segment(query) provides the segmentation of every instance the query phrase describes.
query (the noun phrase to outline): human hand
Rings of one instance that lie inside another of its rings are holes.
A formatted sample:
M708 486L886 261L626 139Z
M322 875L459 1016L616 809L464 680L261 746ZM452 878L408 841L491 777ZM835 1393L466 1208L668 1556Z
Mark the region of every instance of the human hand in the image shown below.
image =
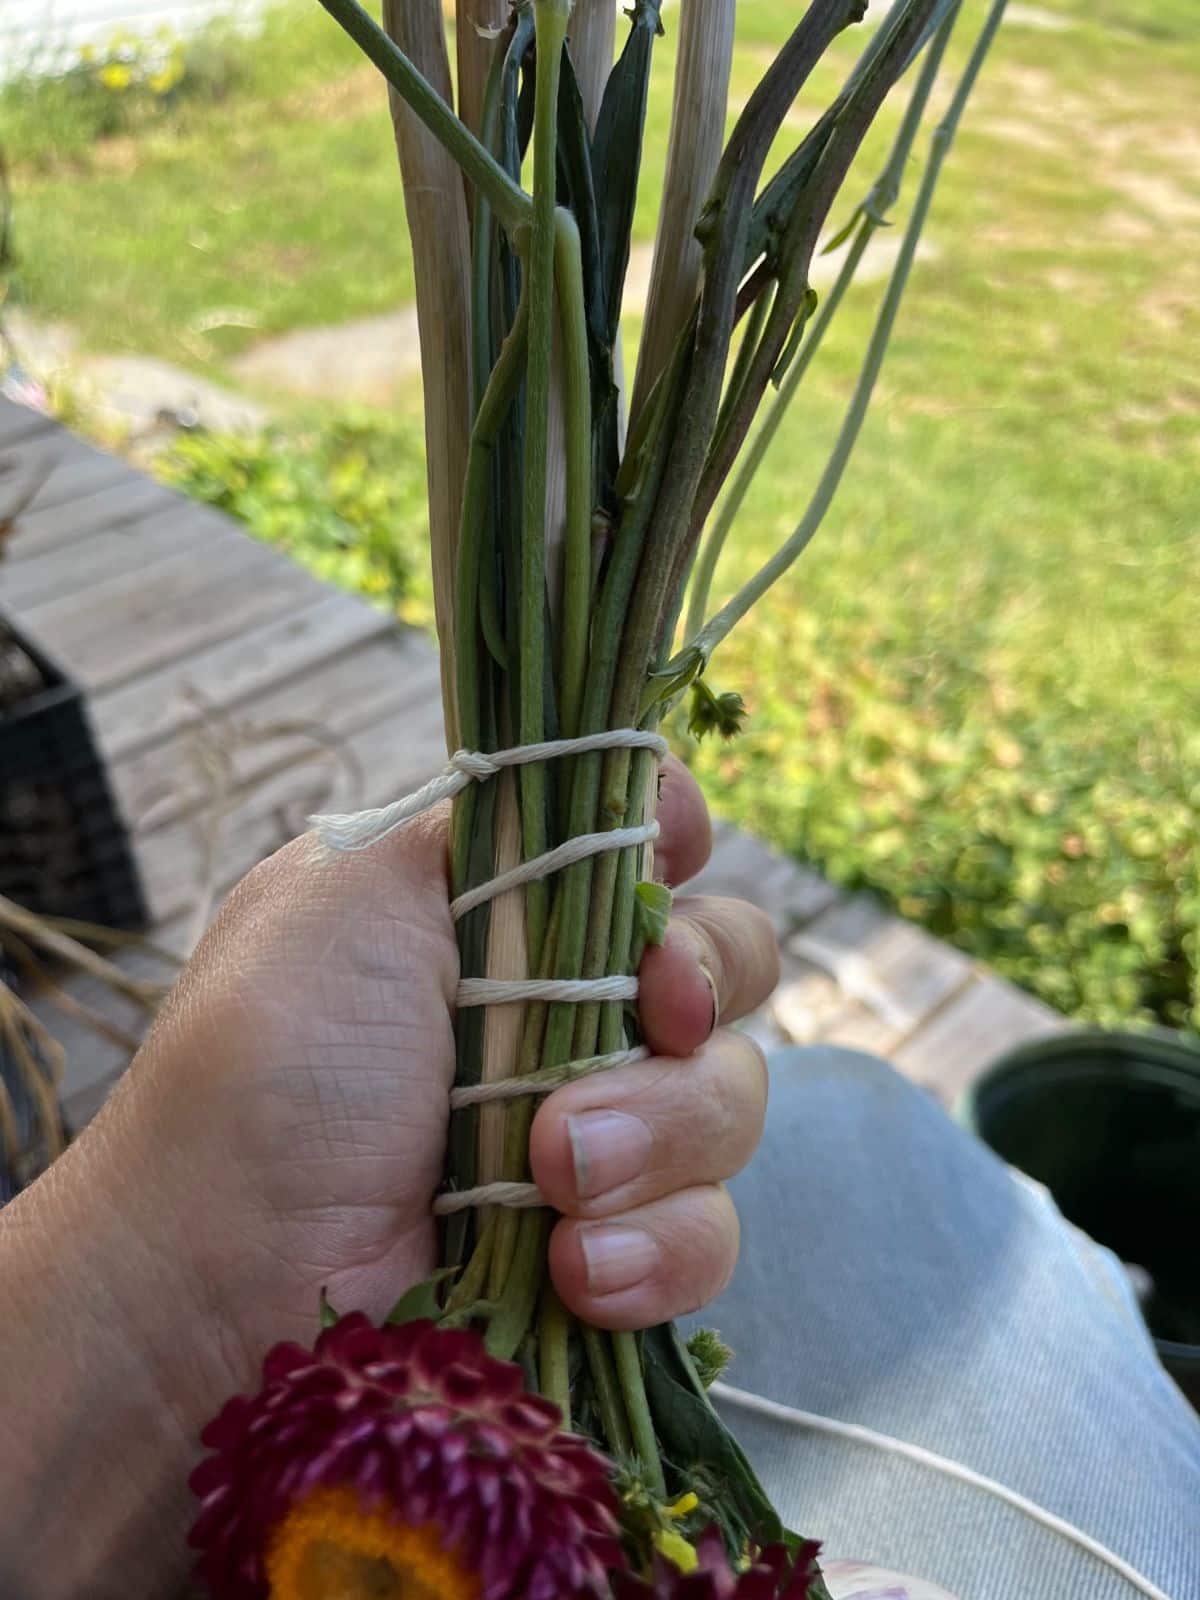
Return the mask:
M101 1452L162 1512L176 1560L187 1511L182 1489L200 1427L228 1393L253 1386L264 1349L280 1338L311 1339L320 1287L337 1307L382 1315L401 1291L435 1264L430 1200L441 1178L453 1064L452 1009L458 962L446 899L444 814L419 820L368 853L330 857L304 837L255 870L236 891L191 961L120 1090L59 1167L3 1215L2 1227L51 1252L55 1217L72 1235L58 1253L59 1278L87 1279L128 1372L148 1374L170 1427L122 1441L122 1422L107 1409ZM737 1220L720 1181L740 1169L758 1141L765 1104L765 1070L755 1046L722 1026L763 1000L778 975L774 937L767 919L739 901L680 899L665 946L648 951L641 969L640 1020L655 1058L566 1086L544 1100L531 1128L532 1176L562 1215L551 1238L550 1270L567 1307L602 1327L649 1326L702 1304L724 1285L736 1260ZM658 870L671 883L691 877L707 858L711 834L699 790L678 763L664 768ZM92 1348L65 1390L82 1398L112 1356ZM47 1314L45 1282L35 1289L34 1310ZM73 1436L80 1459L87 1457L86 1428ZM41 1519L49 1542L55 1520L44 1506ZM151 1402L139 1391L135 1409L144 1416Z

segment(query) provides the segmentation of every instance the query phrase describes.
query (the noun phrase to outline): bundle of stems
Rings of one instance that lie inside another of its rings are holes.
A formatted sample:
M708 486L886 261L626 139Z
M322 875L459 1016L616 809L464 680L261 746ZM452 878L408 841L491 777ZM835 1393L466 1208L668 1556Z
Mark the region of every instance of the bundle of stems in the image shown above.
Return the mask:
M896 0L870 30L844 86L790 149L782 138L814 70L842 32L862 21L865 0L812 0L722 142L734 31L734 0L684 0L663 19L660 0L636 0L614 65L613 0L486 0L457 0L458 116L454 115L441 0L385 0L382 30L351 0L321 0L388 80L414 243L426 389L431 531L449 746L487 752L615 730L651 729L688 692L696 725L734 721L733 707L707 690L701 677L720 641L807 545L828 509L864 419L944 158L1004 7L992 0L931 139L917 192L839 436L796 530L760 571L710 616L712 575L754 470L819 350L869 242L896 202L961 8L960 0ZM492 1352L522 1361L532 1382L607 1450L650 1515L681 1493L698 1496L697 1518L720 1524L732 1551L782 1532L751 1471L711 1409L691 1354L670 1328L609 1335L575 1323L546 1278L547 1210L492 1205L455 1211L445 1223L436 1315L483 1329ZM635 974L646 940L659 936L665 911L645 842L589 855L478 904L458 922L463 978L589 980ZM573 839L646 824L657 801L653 751L625 746L532 761L464 789L455 800L451 845L452 892L459 897ZM524 1076L539 1091L636 1042L636 1016L621 999L461 1007L457 1021L458 1087ZM627 405L622 380L620 324L653 55L665 23L680 31L668 166L641 355ZM527 1180L532 1092L455 1112L446 1183L457 1191ZM909 96L885 166L837 238L850 244L832 292L818 306L809 271L867 132L902 79Z

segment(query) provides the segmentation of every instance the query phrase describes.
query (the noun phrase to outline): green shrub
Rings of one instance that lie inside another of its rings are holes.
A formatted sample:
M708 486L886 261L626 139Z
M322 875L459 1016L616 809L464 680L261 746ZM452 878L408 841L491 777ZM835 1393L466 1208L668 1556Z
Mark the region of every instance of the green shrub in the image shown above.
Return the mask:
M765 690L741 737L726 747L709 740L691 753L700 778L726 815L807 860L845 887L877 891L900 912L1078 1020L1200 1027L1200 730L1124 742L1118 730L1083 726L1075 715L995 704L972 661L925 658L907 641L887 637L886 625L850 639L825 636L779 695Z
M408 418L381 420L373 415L350 413L306 423L272 426L255 435L192 434L179 436L155 461L155 472L164 482L241 520L255 536L279 546L320 577L396 609L410 621L426 621L431 609L423 445L419 420Z

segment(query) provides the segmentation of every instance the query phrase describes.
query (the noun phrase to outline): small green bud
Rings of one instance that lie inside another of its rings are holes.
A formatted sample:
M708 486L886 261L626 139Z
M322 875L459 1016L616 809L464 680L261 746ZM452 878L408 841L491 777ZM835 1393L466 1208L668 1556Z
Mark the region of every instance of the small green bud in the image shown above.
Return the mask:
M734 691L714 693L702 679L697 679L692 686L688 730L697 740L712 732L717 732L724 739L730 739L740 732L747 711L742 696Z
M733 1352L724 1342L716 1330L701 1327L693 1333L687 1343L687 1349L701 1382L706 1389L719 1379L733 1359Z

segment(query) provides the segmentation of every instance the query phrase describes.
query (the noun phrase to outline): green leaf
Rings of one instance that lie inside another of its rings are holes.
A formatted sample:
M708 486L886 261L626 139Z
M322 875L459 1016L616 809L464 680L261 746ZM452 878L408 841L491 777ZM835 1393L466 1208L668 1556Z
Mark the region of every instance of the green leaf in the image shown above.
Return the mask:
M646 1389L657 1434L683 1487L694 1489L719 1523L731 1551L739 1551L747 1540L778 1543L785 1535L784 1527L741 1448L714 1409L675 1325L666 1323L644 1333L643 1343Z
M558 112L559 186L580 230L593 435L594 504L610 506L619 461L618 396L613 374L613 351L607 320L603 250L593 177L592 152L583 104L569 51L563 55Z
M439 1287L447 1278L455 1275L459 1269L453 1266L439 1269L428 1278L410 1287L391 1308L385 1320L388 1324L402 1324L418 1320L437 1320L441 1314Z
M610 74L599 111L592 148L593 175L602 244L608 344L612 345L616 336L630 248L631 229L637 197L653 43L662 30L660 15L661 0L635 0L631 30L620 58Z
M340 1319L340 1315L334 1308L329 1300L326 1289L322 1287L320 1292L319 1305L319 1322L321 1330L325 1330L337 1324Z
M666 885L642 880L635 885L635 929L642 943L661 946L665 940L672 904L672 892Z

